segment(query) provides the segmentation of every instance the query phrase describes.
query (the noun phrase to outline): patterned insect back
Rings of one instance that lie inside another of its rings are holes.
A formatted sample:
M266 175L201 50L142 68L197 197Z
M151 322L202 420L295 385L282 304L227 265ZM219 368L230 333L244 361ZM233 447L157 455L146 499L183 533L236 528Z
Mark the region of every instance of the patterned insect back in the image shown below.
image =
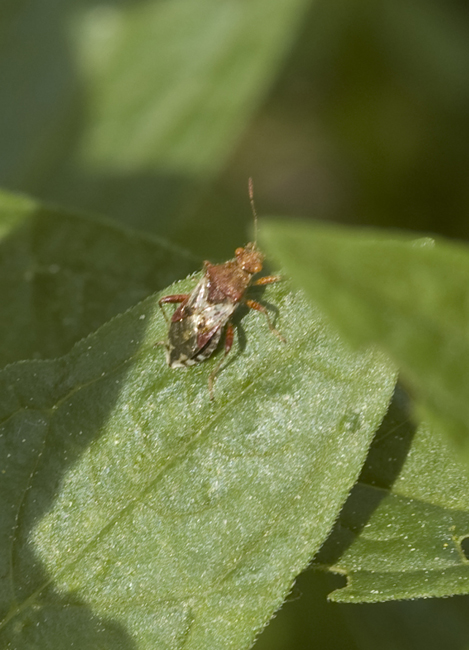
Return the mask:
M215 265L205 261L202 278L190 294L178 294L162 297L159 302L169 326L168 337L165 343L167 362L171 368L187 367L201 362L210 357L218 346L223 332L225 332L224 356L209 376L209 385L210 395L213 400L213 388L215 377L232 345L235 333L230 318L241 303L265 315L269 328L281 341L285 341L281 335L273 326L265 306L246 297L246 291L251 286L266 285L280 280L279 276L264 276L253 282L253 276L262 271L264 259L255 242L236 249L234 258L222 264ZM169 319L163 307L164 304L179 304L177 308ZM253 213L257 222L252 193L252 182L250 178L249 190Z

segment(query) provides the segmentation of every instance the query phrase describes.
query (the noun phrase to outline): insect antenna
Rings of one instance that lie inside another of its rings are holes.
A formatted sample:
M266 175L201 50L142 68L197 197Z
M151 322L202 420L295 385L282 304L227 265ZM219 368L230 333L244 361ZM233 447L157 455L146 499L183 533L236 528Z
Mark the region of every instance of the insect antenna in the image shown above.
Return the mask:
M253 181L252 177L249 177L248 181L248 185L249 197L252 211L254 219L254 245L257 246L257 242L258 220L257 213L254 200L254 196Z

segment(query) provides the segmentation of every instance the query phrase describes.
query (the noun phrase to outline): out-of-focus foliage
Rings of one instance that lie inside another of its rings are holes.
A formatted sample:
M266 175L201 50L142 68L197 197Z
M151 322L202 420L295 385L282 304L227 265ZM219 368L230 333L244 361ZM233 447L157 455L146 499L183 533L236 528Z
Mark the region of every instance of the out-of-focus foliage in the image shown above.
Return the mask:
M219 173L244 127L278 71L278 67L290 45L309 0L139 0L27 0L21 3L9 2L0 7L0 83L3 98L0 107L0 184L68 205L101 212L155 233L174 233L183 214L194 215L197 198L209 181Z
M406 228L468 238L469 159L469 6L461 0L179 0L5 0L0 7L0 186L80 210L99 213L145 232L140 237L88 215L71 220L66 212L4 195L14 207L1 220L2 323L4 361L66 353L73 342L154 290L196 267L193 258L225 259L247 239L252 220L247 194L247 177L253 176L258 212L328 219L345 223ZM308 648L411 650L467 649L469 606L467 599L355 606L324 603L331 588L311 570L255 647L279 650ZM85 614L92 635L81 644L132 647L120 628L107 626L105 640L93 613ZM361 522L354 517L354 493L345 510L348 525L359 529L349 557L360 564ZM395 498L393 482L402 486L408 478L392 460L393 480L371 491L386 490L386 504ZM187 257L148 236L163 235L191 252ZM84 613L80 602L69 603L67 629ZM380 476L390 469L380 456ZM371 475L366 463L361 478ZM155 267L148 259L155 250ZM169 264L158 265L169 254Z
M469 462L469 403L467 397L469 382L469 344L468 321L469 286L469 248L442 239L414 238L395 233L393 237L376 230L329 226L278 219L267 222L263 239L269 251L277 257L300 286L304 287L313 302L321 306L334 325L353 346L378 344L390 355L402 372L419 406L420 414L445 432L459 453Z

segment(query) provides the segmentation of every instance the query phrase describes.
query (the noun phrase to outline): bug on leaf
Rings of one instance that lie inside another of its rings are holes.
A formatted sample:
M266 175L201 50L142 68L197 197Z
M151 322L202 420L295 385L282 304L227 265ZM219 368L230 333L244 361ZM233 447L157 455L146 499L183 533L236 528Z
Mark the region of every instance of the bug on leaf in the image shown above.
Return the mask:
M284 338L274 327L265 306L245 296L246 290L251 286L262 286L277 282L282 278L278 276L265 276L253 281L253 276L263 269L264 256L257 248L256 241L236 249L235 258L217 266L205 260L202 278L190 294L178 294L165 296L160 299L159 303L169 327L168 338L165 344L168 365L172 368L187 367L201 362L210 357L218 346L223 332L225 330L224 355L209 377L209 385L210 399L214 398L214 382L219 369L232 347L234 336L234 328L231 318L236 309L242 304L265 315L269 329L284 343ZM249 195L257 232L257 216L254 204L252 179L249 179ZM179 304L170 319L163 308L163 304Z

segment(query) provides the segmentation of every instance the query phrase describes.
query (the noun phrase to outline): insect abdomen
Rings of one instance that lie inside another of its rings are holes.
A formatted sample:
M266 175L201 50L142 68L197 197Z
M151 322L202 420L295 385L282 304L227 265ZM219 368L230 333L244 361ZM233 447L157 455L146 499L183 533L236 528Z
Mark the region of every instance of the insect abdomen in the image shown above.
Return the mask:
M196 330L188 326L188 322L183 320L172 323L170 328L168 345L167 350L167 359L168 365L172 368L185 367L194 365L203 361L211 356L218 345L221 336L222 328L217 329L204 347L199 348L197 344L198 335Z

